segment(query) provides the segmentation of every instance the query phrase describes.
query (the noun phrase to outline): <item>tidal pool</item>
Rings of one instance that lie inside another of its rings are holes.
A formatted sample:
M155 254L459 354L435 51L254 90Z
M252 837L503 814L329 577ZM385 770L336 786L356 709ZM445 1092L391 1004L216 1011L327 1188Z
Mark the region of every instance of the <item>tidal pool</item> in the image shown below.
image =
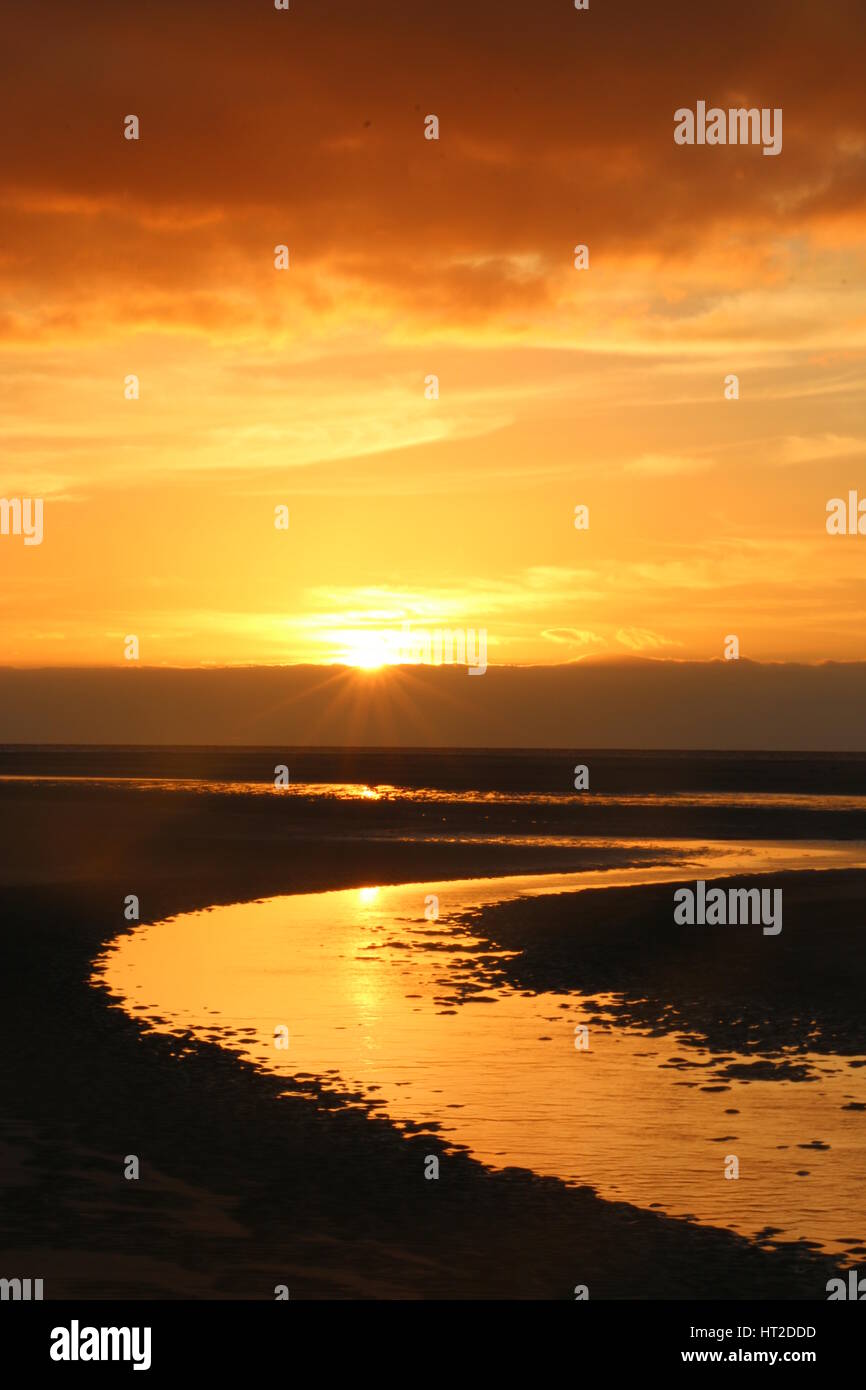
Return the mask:
M764 1243L802 1239L844 1258L866 1253L866 1187L863 1183L866 1059L796 1052L812 1081L728 1079L713 1086L713 1055L674 1032L660 1036L622 1023L610 1009L617 997L565 992L530 993L485 977L485 967L505 955L472 932L472 911L523 896L565 894L564 915L579 933L582 890L743 874L753 883L761 872L864 866L863 845L676 843L659 850L677 862L574 873L417 883L295 895L212 908L141 926L116 939L95 964L94 980L146 1028L213 1042L291 1082L318 1078L350 1104L361 1104L407 1130L429 1130L491 1167L515 1166L595 1188L599 1195L729 1228ZM739 1179L724 1178L730 1154L739 1160ZM725 1061L755 1061L755 1054L725 1053ZM652 841L622 842L622 848L648 850Z

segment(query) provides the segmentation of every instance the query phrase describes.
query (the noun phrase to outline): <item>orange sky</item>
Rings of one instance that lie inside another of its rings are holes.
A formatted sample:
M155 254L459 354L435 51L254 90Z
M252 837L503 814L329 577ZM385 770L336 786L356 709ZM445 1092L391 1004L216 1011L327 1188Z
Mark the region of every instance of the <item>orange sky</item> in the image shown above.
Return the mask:
M0 536L0 662L19 664L122 664L124 635L139 635L142 663L191 665L363 659L377 633L414 626L486 629L490 663L566 661L593 654L718 658L729 632L755 660L862 658L865 539L827 536L826 500L866 486L866 288L866 109L862 7L842 1L716 7L548 3L312 4L155 3L130 7L92 2L21 7L5 21L0 254L3 451L0 496L45 498L44 543ZM784 109L784 151L675 146L673 112L698 101ZM741 400L724 400L725 374L739 374ZM573 269L575 243L590 246L590 270ZM127 113L140 116L140 141L122 138ZM139 375L141 400L124 400L124 377ZM274 270L276 244L290 246L291 269ZM439 115L440 141L424 140L426 114ZM577 503L590 506L590 530L573 527ZM273 528L276 504L290 508L288 532ZM440 400L425 400L424 378L437 374Z

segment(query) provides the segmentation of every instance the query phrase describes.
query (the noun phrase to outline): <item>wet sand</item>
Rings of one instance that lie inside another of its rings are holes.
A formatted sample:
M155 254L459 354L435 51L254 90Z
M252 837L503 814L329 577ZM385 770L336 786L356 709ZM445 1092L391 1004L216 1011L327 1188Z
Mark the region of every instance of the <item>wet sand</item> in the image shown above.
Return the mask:
M496 1170L518 1166L571 1183L591 1186L600 1196L738 1231L764 1244L804 1240L847 1261L866 1254L866 1205L861 1182L866 1104L866 1056L815 1051L815 1028L803 1029L794 1045L744 1029L739 1047L713 1053L702 1031L688 1031L671 1000L650 1027L629 1019L627 993L586 993L561 972L554 988L529 988L508 973L524 952L478 935L479 916L494 935L501 908L538 904L544 917L579 950L584 924L612 919L603 947L614 960L620 951L616 888L730 874L783 884L796 866L864 867L864 846L736 845L726 841L697 847L671 846L686 862L563 874L456 880L289 895L178 916L119 935L97 962L94 977L117 1005L147 1028L188 1041L209 1041L284 1079L289 1094L297 1082L319 1077L343 1100L379 1114L407 1133L427 1132ZM701 942L677 932L674 949L691 950L694 977L706 969ZM668 924L662 907L653 920L662 954L671 917L668 888ZM745 925L729 932L724 950L738 952ZM540 920L529 906L524 940L533 940ZM732 1153L738 1166L736 1182L724 1177ZM716 989L704 997L708 1011L719 1006Z
M46 1297L272 1297L275 1283L288 1283L292 1297L572 1297L575 1284L588 1284L591 1297L823 1298L834 1263L800 1243L767 1252L735 1235L659 1215L523 1172L491 1173L466 1155L443 1152L440 1182L423 1180L424 1155L437 1152L435 1136L400 1134L390 1123L348 1108L314 1080L298 1096L277 1099L283 1083L213 1045L142 1034L138 1026L87 984L95 957L123 926L122 900L135 891L146 922L221 902L336 887L581 868L597 855L598 847L478 845L372 838L366 807L347 812L337 838L322 842L304 819L235 796L194 808L176 793L24 792L7 784L0 792L4 849L0 914L5 976L15 984L2 1012L2 1172L10 1191L2 1207L2 1266L46 1279ZM713 984L672 953L654 958L652 889L606 893L603 920L583 919L588 955L575 952L566 926L516 916L482 924L492 940L524 939L517 970L528 989L548 971L572 973L600 989L626 988L626 1007L660 1009L665 994L707 1029L739 1026L706 996ZM799 1004L816 1011L827 1043L856 1049L856 1011L845 1017L861 978L863 875L848 874L786 884L785 912L795 953L782 977L781 1028L795 1032ZM798 911L832 921L833 950L824 958L795 923ZM778 982L766 973L746 992L756 1018L773 1016ZM719 987L748 986L748 970L733 958L720 964ZM140 1182L124 1182L122 1161L133 1152L143 1161ZM612 921L633 953L602 949ZM812 977L797 979L797 958Z

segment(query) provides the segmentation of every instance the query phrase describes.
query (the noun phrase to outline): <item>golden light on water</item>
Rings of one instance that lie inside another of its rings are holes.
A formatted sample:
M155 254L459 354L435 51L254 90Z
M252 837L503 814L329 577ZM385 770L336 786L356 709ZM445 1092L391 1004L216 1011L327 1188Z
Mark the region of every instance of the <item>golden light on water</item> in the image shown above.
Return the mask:
M771 1079L731 1080L710 1087L684 1082L684 1066L709 1069L721 1062L698 1040L623 1023L608 996L589 997L572 990L524 992L482 970L483 992L473 986L472 962L490 954L472 930L472 913L485 905L538 894L567 893L564 911L579 911L579 888L678 880L681 864L532 877L384 886L297 895L191 913L122 935L102 959L100 979L133 1017L160 1032L193 1033L290 1080L296 1074L326 1075L334 1088L373 1105L398 1128L426 1121L492 1168L519 1166L572 1183L590 1183L604 1198L651 1206L754 1237L771 1225L786 1239L806 1237L844 1255L845 1236L866 1222L856 1108L866 1102L866 1076L858 1061L797 1054L821 1078L814 1087ZM724 845L694 846L709 876L751 866L802 867L804 847ZM749 1159L747 1177L735 1185L719 1181L718 1135L730 1133L730 1108L737 1110L736 1133ZM859 862L860 847L810 849L809 864L825 868ZM575 1025L593 1018L591 1050L575 1050ZM439 895L444 915L433 925L423 914L427 894ZM818 1133L825 1142L802 1174L804 1141ZM273 1019L289 1027L289 1050L273 1046Z

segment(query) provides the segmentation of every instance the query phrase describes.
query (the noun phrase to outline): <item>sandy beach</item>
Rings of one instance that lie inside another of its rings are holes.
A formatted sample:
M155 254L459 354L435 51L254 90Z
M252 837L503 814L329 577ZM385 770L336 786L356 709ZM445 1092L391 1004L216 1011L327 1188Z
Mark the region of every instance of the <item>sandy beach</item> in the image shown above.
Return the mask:
M0 788L5 846L1 917L6 971L17 985L3 1012L3 1173L14 1200L3 1202L3 1266L37 1265L49 1297L272 1298L275 1284L289 1284L292 1297L573 1298L575 1285L587 1284L596 1298L821 1298L835 1262L800 1242L768 1250L732 1234L612 1201L524 1170L493 1173L463 1153L447 1153L439 1183L422 1181L423 1155L437 1151L435 1134L408 1135L336 1097L314 1078L281 1098L282 1085L214 1045L149 1035L87 983L99 949L124 929L123 898L138 894L143 922L228 902L345 887L512 873L577 870L593 864L636 861L601 845L465 843L372 835L368 802L346 805L331 839L311 834L307 808L250 796L185 796L179 792L5 783ZM760 939L741 952L724 951L710 938L683 940L660 952L657 926L671 899L660 887L584 893L579 926L550 897L498 907L476 924L490 941L516 952L500 968L526 989L554 986L619 992L622 1012L647 1027L670 1025L670 1010L711 1048L796 1046L809 1016L809 1047L853 1054L862 1048L861 873L786 876L784 933L762 963ZM123 1159L133 1152L142 1156L142 1179L133 1185L122 1180Z

